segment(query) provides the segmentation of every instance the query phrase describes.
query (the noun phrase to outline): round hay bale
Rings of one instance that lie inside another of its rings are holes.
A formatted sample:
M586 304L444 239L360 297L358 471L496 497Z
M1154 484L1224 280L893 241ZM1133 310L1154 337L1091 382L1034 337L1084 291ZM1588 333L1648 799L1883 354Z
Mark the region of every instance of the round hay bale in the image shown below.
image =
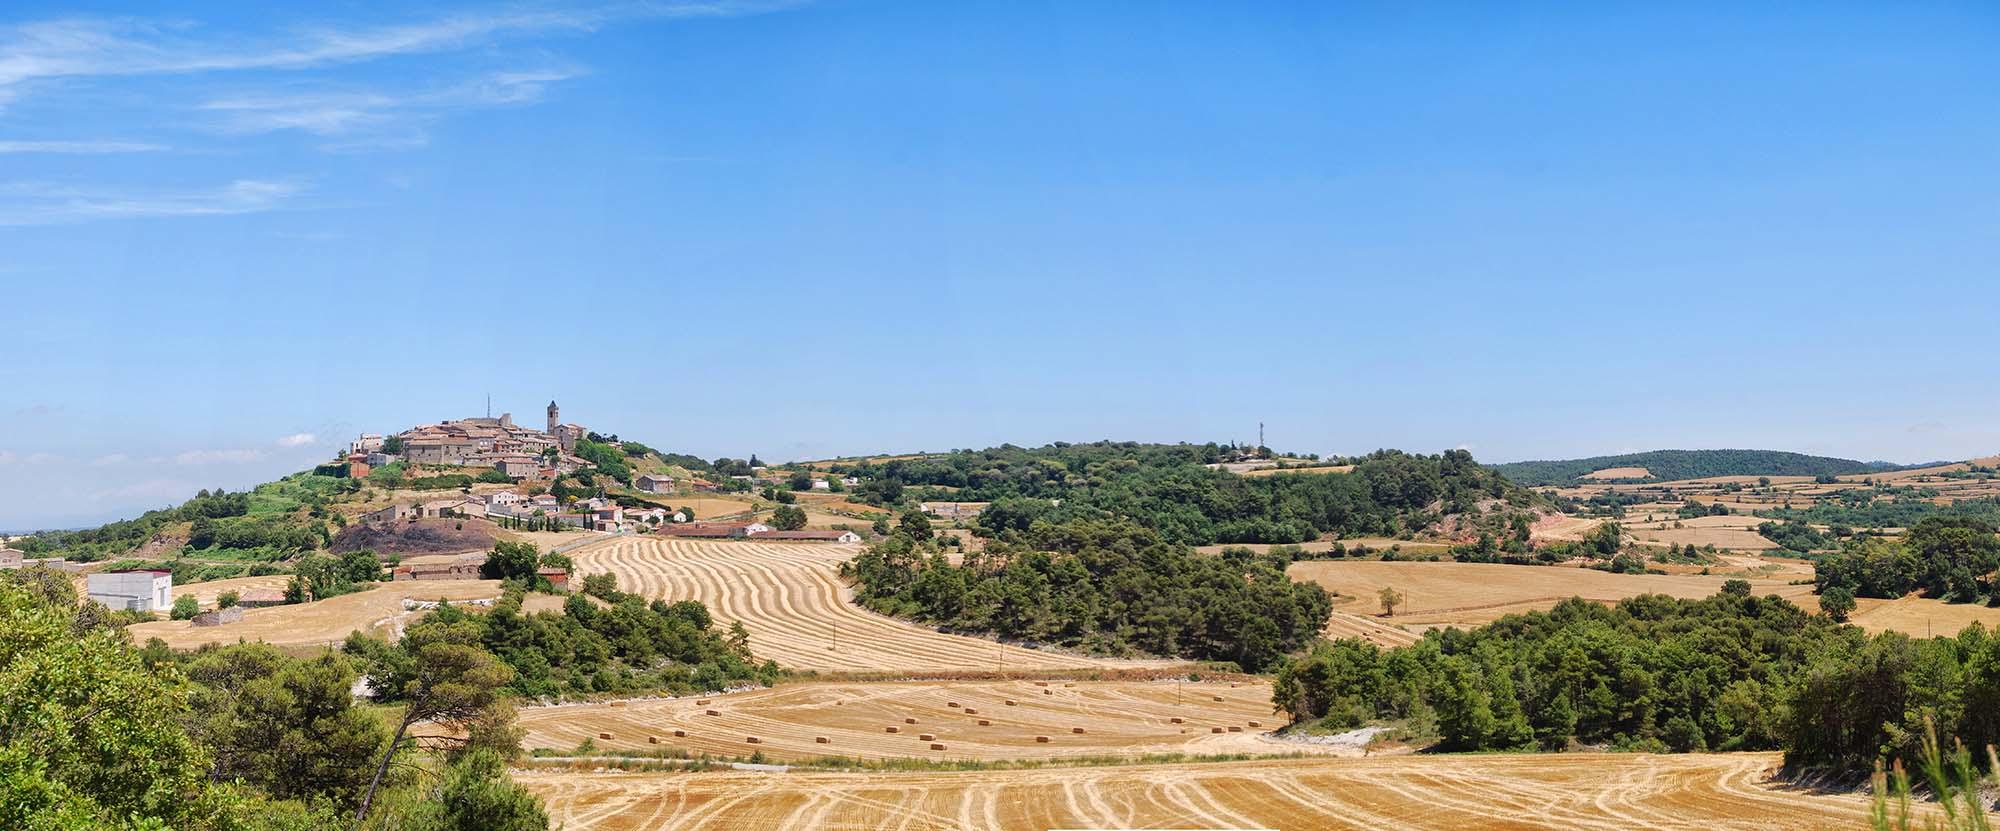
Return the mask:
M1039 735L1034 738L1037 743L1049 743L1051 740L1049 736L1043 735Z

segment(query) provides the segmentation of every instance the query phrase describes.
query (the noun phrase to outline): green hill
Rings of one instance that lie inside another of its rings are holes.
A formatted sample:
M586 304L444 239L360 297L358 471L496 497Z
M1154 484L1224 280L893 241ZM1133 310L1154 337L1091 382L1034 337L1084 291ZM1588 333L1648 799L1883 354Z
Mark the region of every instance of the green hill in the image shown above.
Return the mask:
M1644 467L1651 475L1637 481L1667 481L1718 476L1815 476L1878 472L1898 468L1893 464L1765 450L1722 449L1718 450L1665 450L1567 460L1522 461L1492 465L1493 469L1515 483L1528 486L1567 485L1594 471L1623 467Z

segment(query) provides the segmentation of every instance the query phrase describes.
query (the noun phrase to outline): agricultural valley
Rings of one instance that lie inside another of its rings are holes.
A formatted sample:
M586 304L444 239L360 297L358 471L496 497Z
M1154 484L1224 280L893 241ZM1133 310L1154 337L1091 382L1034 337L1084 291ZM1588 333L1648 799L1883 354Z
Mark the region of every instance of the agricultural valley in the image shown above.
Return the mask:
M205 492L181 506L96 529L29 534L6 542L17 567L0 587L11 615L45 615L49 604L162 690L195 691L171 721L216 746L207 776L255 763L255 748L210 724L266 687L351 686L361 697L333 705L345 742L325 745L314 775L258 774L251 803L291 811L346 810L368 790L356 775L323 771L372 759L492 747L510 779L564 828L907 827L1775 828L1852 826L1867 815L1866 774L1876 758L1920 753L1913 719L1927 716L1967 741L1994 741L1985 702L2000 702L1995 573L2000 563L2000 458L1910 468L1738 450L1485 467L1464 452L1324 458L1229 445L1098 443L805 461L703 460L557 422L552 403L546 442L504 421L469 419L362 438L328 464L243 493ZM172 608L106 609L95 574L171 577ZM455 707L425 707L424 664L470 650L439 671L486 690ZM1972 692L1945 701L1917 680L1930 671L1962 677ZM493 458L437 456L490 435L501 445ZM1822 736L1823 723L1879 720L1881 731ZM410 812L391 776L384 817ZM511 469L508 444L527 440L534 455ZM1851 684L1874 685L1867 700L1833 694ZM1651 468L1703 474L1661 481Z

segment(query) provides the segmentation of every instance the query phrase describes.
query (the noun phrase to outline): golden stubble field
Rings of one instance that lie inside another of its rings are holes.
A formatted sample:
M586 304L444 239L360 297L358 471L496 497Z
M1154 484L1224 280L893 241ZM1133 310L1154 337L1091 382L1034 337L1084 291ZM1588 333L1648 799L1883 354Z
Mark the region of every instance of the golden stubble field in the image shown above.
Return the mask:
M441 580L382 583L364 591L304 604L246 609L243 622L211 627L194 627L191 622L164 620L135 624L126 629L137 644L157 636L174 649L191 649L206 643L228 644L242 641L261 641L280 646L309 646L341 643L352 630L395 638L402 627L425 613L404 609L404 599L463 601L493 599L501 595L499 580ZM530 612L561 607L561 597L534 594L524 605L524 611ZM195 584L180 590L192 590L209 584ZM237 581L217 581L218 586ZM270 578L241 578L247 580L264 580Z
M571 831L695 831L699 829L902 829L906 831L1036 831L1059 828L1231 828L1450 831L1553 829L1597 831L1784 831L1865 828L1869 803L1861 796L1824 794L1771 782L1777 753L1668 755L1584 754L1377 757L951 772L871 773L816 772L626 773L604 771L528 770L514 775L547 801L552 819Z
M908 758L985 761L1183 753L1195 755L1343 752L1341 748L1279 741L1264 735L1287 721L1273 714L1270 685L1260 682L1161 680L1130 681L1048 680L850 682L811 682L712 696L556 705L521 710L518 722L527 732L523 747L569 751L587 739L605 751L671 749L722 757L745 757L758 752L775 761L798 761L831 756L872 759Z
M1367 626L1404 628L1410 641L1417 632L1440 626L1477 626L1506 615L1547 609L1572 596L1607 604L1648 592L1695 600L1714 594L1730 576L1689 574L1625 575L1565 566L1531 566L1445 562L1331 561L1297 561L1287 572L1295 579L1313 581L1339 594L1328 636L1365 636L1382 645L1395 645L1395 636ZM2000 627L2000 609L1974 604L1952 604L1914 596L1896 600L1860 599L1850 621L1868 632L1898 631L1917 636L1954 633L1974 622ZM1755 596L1778 595L1814 613L1819 609L1810 583L1794 584L1792 579L1810 579L1811 569L1787 560L1775 577L1749 579ZM1377 594L1385 586L1405 594L1405 602L1393 617L1381 617Z
M935 631L867 611L852 603L850 588L838 577L838 566L860 550L856 545L791 544L623 536L570 551L579 584L582 575L611 572L621 589L649 597L704 602L721 626L741 620L749 631L751 650L759 660L771 659L788 668L824 671L893 671L938 672L1114 668L1171 663L1122 661L1029 649Z

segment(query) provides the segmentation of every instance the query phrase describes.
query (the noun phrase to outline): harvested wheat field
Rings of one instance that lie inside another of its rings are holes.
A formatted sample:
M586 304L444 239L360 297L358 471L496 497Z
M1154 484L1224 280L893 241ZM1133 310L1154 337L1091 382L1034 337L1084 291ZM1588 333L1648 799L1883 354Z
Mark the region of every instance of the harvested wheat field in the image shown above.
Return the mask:
M2000 627L2000 609L1979 604L1949 604L1936 600L1913 595L1896 600L1857 599L1857 609L1848 621L1870 632L1898 631L1917 637L1954 635L1974 623L1981 623L1990 630Z
M216 598L224 592L235 591L240 595L252 592L282 592L291 578L287 575L268 575L264 576L233 578L174 586L174 597L194 596L203 609L213 609L216 605Z
M1478 829L1702 830L1782 831L1865 828L1869 802L1859 795L1825 794L1770 781L1777 753L1664 755L1580 754L1391 757L922 773L632 773L537 770L515 773L517 779L546 800L552 820L573 831L693 831L697 829L902 829L906 831L1080 828L1232 828L1474 831Z
M158 621L136 624L127 628L136 643L156 636L175 649L190 649L205 643L234 643L239 640L267 642L276 645L312 645L338 643L354 630L393 635L399 634L400 626L422 613L405 611L404 599L464 601L499 597L500 581L482 580L455 580L447 581L407 581L378 584L369 590L304 604L247 609L242 622L212 627L196 627L187 621Z
M1682 519L1669 516L1656 522L1628 524L1624 526L1633 537L1641 541L1661 545L1713 545L1720 549L1742 551L1760 551L1778 548L1778 544L1756 532L1757 525L1770 521L1753 516L1721 515Z
M1022 648L934 631L863 610L851 602L851 592L838 576L837 567L859 550L853 545L791 545L745 541L685 540L624 536L570 552L577 576L607 572L615 575L621 589L656 598L700 600L723 626L739 620L749 629L752 653L790 668L829 671L881 670L930 672L1132 667L1172 662L1137 662L1075 656Z
M1703 598L1718 592L1727 576L1676 575L1627 575L1570 567L1439 562L1307 561L1292 564L1288 572L1293 578L1313 581L1342 596L1336 600L1336 610L1373 617L1380 612L1376 597L1382 587L1392 587L1404 595L1404 605L1383 622L1421 628L1438 625L1479 625L1509 614L1547 609L1572 595L1607 603L1648 592L1686 598ZM1810 585L1792 585L1782 580L1751 580L1755 595L1777 594L1815 610Z
M1651 477L1651 473L1646 467L1615 467L1597 470L1583 475L1579 479L1594 480L1642 479Z
M715 696L559 705L521 710L518 724L527 730L523 747L569 750L588 738L601 750L676 749L717 756L746 756L758 751L775 761L798 761L831 756L873 759L907 758L993 760L1066 758L1177 753L1216 755L1343 751L1333 746L1282 742L1263 735L1284 722L1272 715L1270 686L1266 683L1145 681L1014 681L834 682L803 683Z

